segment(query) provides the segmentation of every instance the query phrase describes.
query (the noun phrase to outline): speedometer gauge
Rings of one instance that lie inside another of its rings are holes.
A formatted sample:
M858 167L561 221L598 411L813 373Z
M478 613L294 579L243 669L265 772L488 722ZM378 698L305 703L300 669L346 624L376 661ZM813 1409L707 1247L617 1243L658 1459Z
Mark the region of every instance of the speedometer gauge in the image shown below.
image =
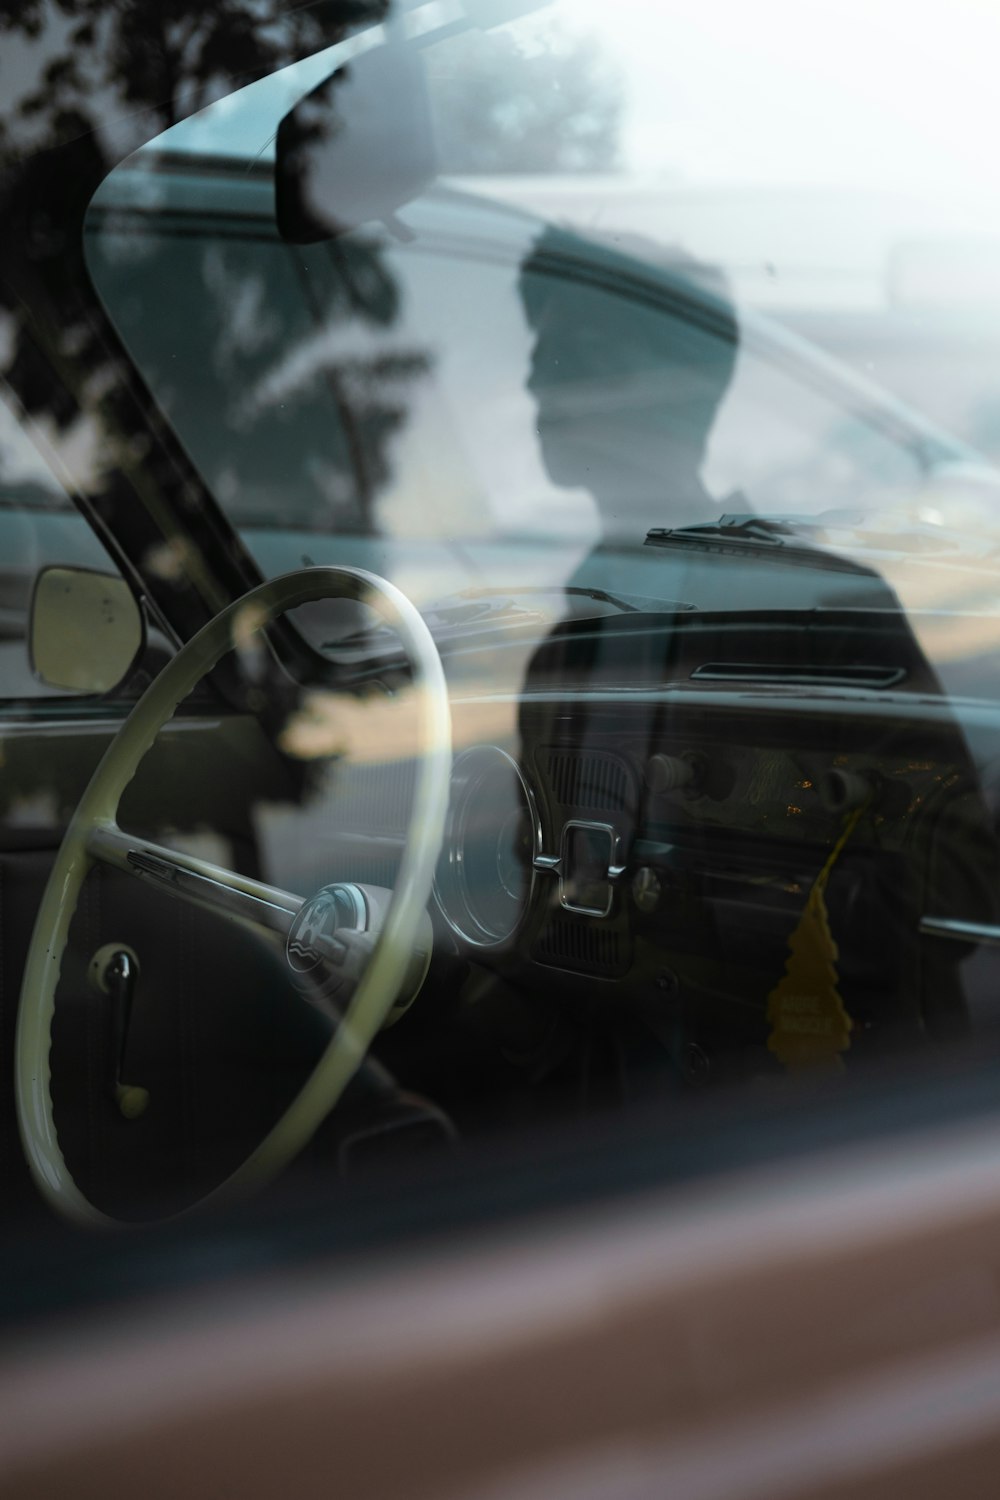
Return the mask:
M459 755L454 763L448 826L436 884L438 902L451 927L465 942L480 946L495 946L510 940L518 929L529 905L534 878L534 859L541 851L541 831L532 792L513 758L497 746L478 746Z

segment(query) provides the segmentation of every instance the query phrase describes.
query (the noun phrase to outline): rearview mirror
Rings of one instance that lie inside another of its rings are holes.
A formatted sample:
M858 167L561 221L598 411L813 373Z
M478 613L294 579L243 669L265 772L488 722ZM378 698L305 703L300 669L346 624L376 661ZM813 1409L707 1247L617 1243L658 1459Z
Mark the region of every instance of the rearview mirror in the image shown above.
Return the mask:
M422 60L414 46L395 40L372 48L341 68L298 103L281 121L276 138L275 203L278 232L289 243L306 244L330 239L373 219L386 219L430 185L437 171L430 108Z
M32 670L48 686L91 694L107 693L125 679L144 646L145 634L141 612L129 586L121 578L81 568L56 566L44 568L37 576L30 609L29 648Z

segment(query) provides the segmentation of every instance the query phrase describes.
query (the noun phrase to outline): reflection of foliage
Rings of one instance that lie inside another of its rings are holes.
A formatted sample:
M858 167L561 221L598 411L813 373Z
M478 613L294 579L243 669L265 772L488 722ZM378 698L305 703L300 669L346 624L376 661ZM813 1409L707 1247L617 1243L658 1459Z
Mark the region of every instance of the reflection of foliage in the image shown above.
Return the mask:
M103 208L88 220L88 258L94 280L132 357L213 492L240 525L297 525L313 531L372 531L376 497L390 476L387 447L407 416L406 389L427 367L426 356L388 342L400 311L399 289L377 245L356 241L300 248L282 245L270 229L270 180L259 180L259 217L242 237L234 237L225 209L235 189L245 215L248 207L246 177L219 172L212 187L219 217L199 211L189 199L190 179L165 177L160 208Z
M31 42L53 37L33 88L28 90L19 107L20 124L33 120L41 126L37 139L48 145L95 126L119 113L153 111L162 130L229 91L237 82L247 83L336 40L354 26L382 18L388 0L323 0L307 6L292 6L279 0L152 0L111 5L105 0L9 0L0 13L0 31Z
M95 282L158 402L186 443L211 490L241 525L300 526L309 530L371 532L377 493L389 478L389 442L407 416L406 388L428 367L425 355L387 342L400 311L399 289L378 246L358 239L308 247L285 247L270 228L270 181L259 181L259 218L248 220L248 185L242 175L218 170L211 182L220 218L198 211L189 195L205 188L205 175L166 178L162 203L129 213L107 206L92 216L88 227L89 261ZM236 237L224 212L235 185L247 227Z
M425 355L417 351L400 351L331 365L324 371L328 384L337 388L340 410L346 417L351 430L352 451L356 448L360 462L355 462L360 530L373 530L372 513L375 497L390 477L387 456L390 439L405 425L408 407L402 393L408 385L427 370L429 361Z
M377 251L367 243L358 239L334 240L328 241L328 250L335 267L337 296L346 302L346 311L386 328L395 321L399 312L400 299L398 284L386 268Z
M94 423L99 468L85 477L90 500L104 514L140 491L156 520L152 528L130 504L128 549L142 557L174 526L164 502L180 501L197 538L206 492L149 392L141 359L138 376L95 297L83 255L83 223L89 202L101 181L122 158L170 125L219 96L335 41L352 28L383 18L389 0L322 0L304 7L279 0L99 0L11 0L0 13L0 41L5 67L17 67L17 86L5 90L13 103L0 127L0 207L5 229L0 251L0 370L26 411L65 430L83 417ZM241 340L222 313L243 301L240 317L276 337L285 318L271 316L269 285L252 266L246 287L230 283L214 326L220 344L209 355L218 377L234 359L245 382L247 356L262 356L268 341ZM383 327L397 316L398 295L389 275L371 255L357 264L339 309L323 298L323 317L359 317ZM395 400L381 413L374 387L363 396L364 443L376 451L364 470L363 502L384 475L387 461L379 446L402 418ZM182 281L171 258L168 278L158 284L156 322L173 321L174 348L181 348L195 333L173 306ZM152 266L134 278L140 321L152 313ZM225 593L242 584L242 564L217 555ZM189 576L153 581L153 588L189 590ZM200 590L220 597L204 575ZM208 290L198 267L202 303ZM204 350L205 329L195 341Z
M317 256L299 253L303 290L318 326L323 330L315 345L314 371L323 378L339 418L354 482L356 504L341 507L333 519L334 529L372 531L376 494L389 481L388 443L406 420L406 405L402 399L404 387L429 369L428 356L418 351L385 349L348 358L337 351L337 328L351 318L360 319L377 329L388 330L400 315L399 286L386 267L378 247L357 239L333 241L317 249L334 267L323 297L317 299L316 288L322 282L312 271ZM327 481L328 496L334 500L334 487Z
M0 123L0 165L8 170L0 192L7 246L28 252L30 296L17 296L18 271L0 282L0 303L19 319L25 304L38 312L42 285L60 302L47 329L13 329L14 356L6 373L25 408L66 426L78 412L76 395L52 378L53 362L65 376L78 372L93 383L95 359L106 360L106 344L74 296L71 311L72 256L81 248L76 237L89 196L119 157L239 82L249 82L335 39L352 25L384 14L386 0L330 0L290 11L278 0L223 0L208 6L197 0L140 0L109 6L106 0L10 0L0 14L0 36L19 43L25 88L14 112ZM73 149L63 161L38 154L72 141Z
M435 126L443 171L454 173L514 173L608 171L617 167L619 130L623 105L620 81L593 37L552 33L533 51L506 32L469 32L441 45L427 57L434 76Z

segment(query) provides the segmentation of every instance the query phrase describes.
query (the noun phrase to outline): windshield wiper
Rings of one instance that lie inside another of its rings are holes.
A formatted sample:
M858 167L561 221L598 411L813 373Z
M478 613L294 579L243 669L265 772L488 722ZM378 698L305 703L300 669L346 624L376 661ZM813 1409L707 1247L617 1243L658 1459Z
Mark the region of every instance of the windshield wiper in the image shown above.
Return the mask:
M543 585L520 586L514 591L517 595L534 594L560 594L583 597L587 597L593 600L610 604L625 612L640 612L639 606L600 588L571 585L564 585L557 588ZM476 590L477 594L484 591Z
M595 601L609 604L624 612L681 612L695 610L696 606L689 603L635 595L624 596L596 587L577 585L548 586L544 585L524 585L510 591L514 596L533 595L565 595L590 598ZM464 590L460 597L465 598L489 597L492 592L487 589Z
M814 514L757 515L753 514L723 514L718 520L672 528L655 528L646 534L645 545L657 547L698 547L726 550L729 545L746 553L787 554L782 560L801 561L807 557L815 566L837 567L838 554L823 549L842 546L956 559L1000 556L995 537L970 531L964 533L890 509L832 509Z
M623 613L649 613L664 614L694 611L698 607L692 603L643 595L622 595L595 586L567 584L563 585L523 585L496 590L485 588L467 588L421 610L431 626L438 622L446 628L476 624L487 626L493 623L518 618L544 621L550 616L537 609L527 608L516 601L524 596L579 597L607 604Z
M654 528L647 532L645 545L666 545L672 540L722 539L762 543L769 546L783 546L785 536L795 536L798 529L787 520L751 514L724 514L716 521L699 523L673 528Z
M801 522L797 517L785 518L740 514L724 514L717 521L673 528L655 528L648 531L643 545L651 547L707 551L719 554L763 558L778 563L827 571L857 573L864 570L860 563L842 555L824 550L818 544L802 534L804 529L817 530L815 522Z

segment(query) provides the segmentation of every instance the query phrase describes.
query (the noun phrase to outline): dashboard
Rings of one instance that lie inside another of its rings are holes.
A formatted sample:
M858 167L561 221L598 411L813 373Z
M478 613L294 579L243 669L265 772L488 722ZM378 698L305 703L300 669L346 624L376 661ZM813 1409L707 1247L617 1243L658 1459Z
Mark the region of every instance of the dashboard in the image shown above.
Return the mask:
M439 641L449 693L453 745L449 804L434 884L411 965L356 1085L329 1122L335 1154L379 1152L385 1130L432 1141L524 1129L691 1094L782 1079L807 1045L837 1068L958 1037L993 1011L995 972L979 964L980 995L968 983L987 942L1000 943L994 768L1000 766L1000 720L991 704L951 700L936 688L904 620L850 619L609 613L550 625L543 621ZM145 1130L122 1131L108 1181L135 1181L155 1145L169 1171L179 1132L189 1128L198 1172L218 1180L326 1046L342 1010L337 980L299 982L292 947L269 934L253 941L214 913L163 901L145 884L114 870L99 873L79 916L56 1043L66 1074L59 1091L80 1154L74 1169L102 1192L104 1153L87 1132L91 1093L104 1087L99 1055L83 1079L74 1061L87 1053L87 976L103 913L133 912L145 979L131 1037L130 1073L162 1105ZM192 837L213 814L234 845L244 818L247 875L307 899L333 884L356 887L343 926L375 931L398 879L412 815L415 772L406 680L382 636L367 645L362 685L279 701L283 725L296 727L296 759L249 714L232 715L224 746L212 725L214 807L192 803ZM191 762L190 730L179 730L129 789L155 843L165 841L156 799ZM214 1080L203 1114L186 1122L187 1097L171 1081L200 1073ZM215 1002L185 1011L194 951ZM399 1095L382 1119L387 1079Z
M853 1025L852 1048L875 1049L952 1025L963 1010L960 962L970 951L959 924L992 924L998 860L992 820L963 725L933 684L905 621L827 620L825 631L788 621L748 631L747 622L608 618L556 632L511 655L524 677L496 666L489 684L475 683L451 662L455 754L448 825L434 889L435 950L447 984L448 963L538 1007L635 1018L680 1038L680 1051L702 1075L737 1058L752 1071L770 1067L767 1007L811 895L821 881L837 986ZM343 877L389 883L406 813L408 769L400 764L365 770L350 799L353 825L337 831Z

